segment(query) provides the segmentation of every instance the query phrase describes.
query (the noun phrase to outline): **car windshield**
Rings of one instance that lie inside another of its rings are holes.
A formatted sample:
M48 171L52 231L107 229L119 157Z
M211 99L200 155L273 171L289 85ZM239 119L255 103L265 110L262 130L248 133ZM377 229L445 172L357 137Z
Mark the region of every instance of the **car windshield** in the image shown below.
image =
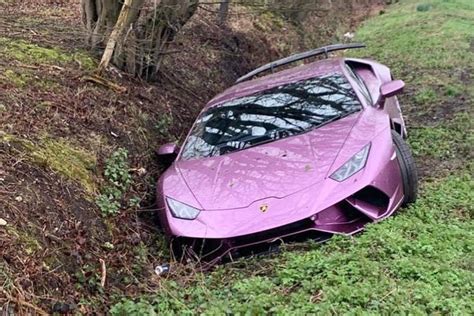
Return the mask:
M199 117L185 143L182 154L182 159L188 160L197 158L218 156L268 142L303 133L358 111L362 108L351 86L342 74L336 73L279 86L248 96L237 98L206 110Z

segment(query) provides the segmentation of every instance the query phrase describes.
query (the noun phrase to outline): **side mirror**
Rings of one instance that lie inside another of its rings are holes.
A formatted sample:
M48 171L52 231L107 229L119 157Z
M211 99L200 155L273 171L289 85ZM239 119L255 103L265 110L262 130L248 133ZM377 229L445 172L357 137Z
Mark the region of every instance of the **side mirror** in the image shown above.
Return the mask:
M172 143L161 145L157 151L157 154L159 158L159 160L167 165L170 165L176 158L179 152L179 148L176 144Z
M380 90L380 95L379 99L377 103L381 106L383 107L385 100L386 99L396 95L402 92L405 86L405 83L401 80L396 80L388 82L387 82L381 85Z

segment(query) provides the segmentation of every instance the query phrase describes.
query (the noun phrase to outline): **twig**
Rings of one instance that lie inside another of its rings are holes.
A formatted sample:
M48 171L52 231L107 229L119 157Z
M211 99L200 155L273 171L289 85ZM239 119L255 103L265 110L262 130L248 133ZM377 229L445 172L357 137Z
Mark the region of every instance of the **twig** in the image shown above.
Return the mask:
M97 75L86 75L81 78L81 81L86 81L93 82L111 89L117 92L122 93L126 92L127 88L114 83L111 81Z
M20 305L30 308L37 312L40 315L44 316L48 316L49 314L40 308L19 298L15 298L10 295L4 290L2 289L1 291L3 292L9 301L13 301Z
M384 301L385 299L386 298L396 291L398 289L396 288L393 289L386 294L381 298L381 301Z
M99 260L101 264L101 274L102 272L101 279L101 287L104 288L105 288L106 278L107 273L106 270L106 265L104 260L103 259L99 259Z
M168 81L176 87L177 87L181 89L197 99L198 100L203 101L202 97L198 95L191 90L175 80L173 77L165 72L160 72L160 73L164 78L168 79Z

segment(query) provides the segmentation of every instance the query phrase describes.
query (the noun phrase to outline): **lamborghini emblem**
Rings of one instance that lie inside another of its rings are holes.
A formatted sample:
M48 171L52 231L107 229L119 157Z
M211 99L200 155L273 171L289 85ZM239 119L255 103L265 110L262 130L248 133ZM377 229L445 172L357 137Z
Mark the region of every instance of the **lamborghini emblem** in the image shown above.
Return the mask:
M260 206L260 211L263 213L267 212L268 208L268 205L264 204Z

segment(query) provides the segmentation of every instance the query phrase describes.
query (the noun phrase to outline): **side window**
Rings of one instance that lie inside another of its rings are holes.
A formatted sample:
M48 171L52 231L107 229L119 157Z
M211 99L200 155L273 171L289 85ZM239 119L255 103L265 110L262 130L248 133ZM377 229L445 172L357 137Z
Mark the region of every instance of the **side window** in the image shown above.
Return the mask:
M356 87L366 100L369 105L373 105L373 101L370 94L368 89L363 80L348 64L345 64L346 68L352 80L353 79L356 83Z

